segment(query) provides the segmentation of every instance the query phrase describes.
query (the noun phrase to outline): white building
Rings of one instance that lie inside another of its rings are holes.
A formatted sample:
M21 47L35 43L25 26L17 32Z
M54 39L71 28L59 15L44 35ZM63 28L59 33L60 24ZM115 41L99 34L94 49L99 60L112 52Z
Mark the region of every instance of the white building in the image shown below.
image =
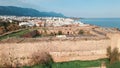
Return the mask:
M19 23L19 26L29 26L30 27L35 26L35 23L29 22L23 22Z

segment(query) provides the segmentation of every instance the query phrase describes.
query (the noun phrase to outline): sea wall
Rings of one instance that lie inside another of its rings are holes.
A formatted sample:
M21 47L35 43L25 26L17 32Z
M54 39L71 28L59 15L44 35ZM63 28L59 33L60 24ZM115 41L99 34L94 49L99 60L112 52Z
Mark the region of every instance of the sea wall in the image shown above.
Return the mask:
M73 40L75 41L68 40L64 40L44 41L34 42L30 43L32 42L20 43L3 43L5 44L1 43L0 46L0 64L2 64L5 62L3 61L8 61L8 60L10 61L12 57L13 66L14 64L15 66L15 63L19 64L20 66L25 65L29 65L32 58L31 58L35 53L42 52L48 52L52 57L55 62L71 61L74 60L94 60L102 58L106 58L107 57L106 54L106 49L109 45L110 47L110 40L108 39L102 39L100 40Z

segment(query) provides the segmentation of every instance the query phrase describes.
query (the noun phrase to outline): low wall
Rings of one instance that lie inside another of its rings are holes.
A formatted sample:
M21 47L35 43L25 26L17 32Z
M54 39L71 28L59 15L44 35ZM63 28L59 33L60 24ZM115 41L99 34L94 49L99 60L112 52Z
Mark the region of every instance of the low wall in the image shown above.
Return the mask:
M29 64L30 60L31 60L31 56L34 55L35 52L49 52L55 62L59 62L75 60L95 60L101 58L106 58L106 49L109 45L110 47L110 40L108 39L104 40L77 40L73 41L72 39L72 41L68 40L60 41L62 40L48 41L47 41L31 42L33 43L29 42L23 43L6 43L2 44L1 42L0 47L0 64L1 64L5 63L3 61L9 60L7 59L5 59L5 57L7 58L11 58L15 59L11 61L15 62L19 62L19 64L20 66Z

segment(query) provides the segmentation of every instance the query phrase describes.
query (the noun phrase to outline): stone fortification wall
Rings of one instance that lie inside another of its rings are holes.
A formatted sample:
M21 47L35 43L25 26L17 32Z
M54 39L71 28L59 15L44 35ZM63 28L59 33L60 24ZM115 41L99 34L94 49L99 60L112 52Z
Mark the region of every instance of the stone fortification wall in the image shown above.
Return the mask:
M78 35L79 31L82 30L83 30L85 34L89 34L89 32L92 28L96 28L93 26L85 26L87 27L83 26L85 27L52 27L42 28L38 29L38 31L41 35L43 33L52 34L50 33L56 34L60 31L63 32L61 33L66 35L67 33L67 35L70 34L74 35Z
M120 53L120 33L116 33L112 34L110 33L106 35L111 39L110 45L111 43L111 48L113 49L117 47L119 50Z
M18 61L20 65L25 65L29 64L30 60L31 60L31 56L34 55L35 52L49 52L55 62L69 61L74 60L93 60L101 58L106 58L106 49L109 45L110 47L110 40L108 39L104 40L106 39L102 39L100 40L74 40L76 41L66 40L62 41L58 40L50 41L51 40L47 41L40 41L36 43L37 42L34 42L30 43L32 42L20 43L3 43L5 44L1 43L0 46L0 64L4 63L3 61L7 60L10 58L15 59L11 61L15 62L13 64L16 62L18 63Z

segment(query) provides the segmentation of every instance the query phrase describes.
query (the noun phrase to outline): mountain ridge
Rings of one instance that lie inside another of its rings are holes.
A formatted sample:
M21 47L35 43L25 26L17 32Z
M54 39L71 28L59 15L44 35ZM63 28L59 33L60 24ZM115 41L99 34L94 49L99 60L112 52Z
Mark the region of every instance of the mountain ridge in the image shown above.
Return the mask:
M59 13L51 12L47 12L39 11L35 9L31 8L25 8L13 6L0 6L0 15L8 15L9 17L9 15L13 16L11 15L16 16L25 16L38 17L65 17L63 14Z

